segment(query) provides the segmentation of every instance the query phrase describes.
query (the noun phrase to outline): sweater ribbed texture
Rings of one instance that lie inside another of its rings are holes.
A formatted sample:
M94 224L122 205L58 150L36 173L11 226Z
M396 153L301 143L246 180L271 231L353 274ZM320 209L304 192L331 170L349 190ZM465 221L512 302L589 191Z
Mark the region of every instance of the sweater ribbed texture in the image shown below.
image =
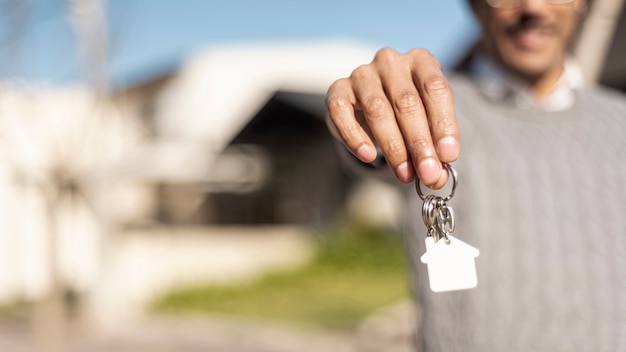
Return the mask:
M448 203L455 209L456 229L453 235L479 249L481 253L477 259L478 285L476 289L444 293L432 293L428 286L426 267L418 258L425 252L424 241L426 229L421 219L421 201L414 192L407 191L412 216L407 219L407 242L413 268L416 272L415 288L419 298L422 320L420 342L423 351L467 352L512 351L626 351L626 101L621 94L598 88L582 91L573 109L557 112L517 109L505 103L493 102L482 96L471 80L455 76L451 79L462 137L461 158L453 164L460 176L456 196Z

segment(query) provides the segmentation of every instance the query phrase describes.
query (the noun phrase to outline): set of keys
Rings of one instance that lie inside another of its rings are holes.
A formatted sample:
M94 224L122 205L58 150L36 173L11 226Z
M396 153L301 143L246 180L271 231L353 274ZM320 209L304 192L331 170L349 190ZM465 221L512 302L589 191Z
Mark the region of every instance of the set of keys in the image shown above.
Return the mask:
M426 253L421 256L421 261L427 264L430 288L435 292L441 292L475 288L477 284L475 258L480 254L477 249L452 236L455 226L453 208L447 204L455 194L458 181L457 173L450 164L444 164L452 178L452 190L446 198L434 195L424 195L420 186L420 181L416 179L416 192L424 202L422 208L422 217L427 229L427 236L425 240L426 248Z

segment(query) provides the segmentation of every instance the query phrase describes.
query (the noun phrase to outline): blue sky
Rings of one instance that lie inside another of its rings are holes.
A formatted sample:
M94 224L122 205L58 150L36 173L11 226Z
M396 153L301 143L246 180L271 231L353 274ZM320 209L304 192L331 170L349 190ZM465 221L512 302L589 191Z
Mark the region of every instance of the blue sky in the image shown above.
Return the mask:
M108 75L114 86L128 86L150 79L175 68L185 57L202 48L228 43L290 40L351 39L377 46L388 46L404 51L417 46L429 48L446 64L455 59L477 34L477 28L466 7L466 0L272 0L109 0L106 4L109 41ZM68 0L0 0L0 76L4 79L37 81L53 84L62 84L78 80L83 77L68 13Z

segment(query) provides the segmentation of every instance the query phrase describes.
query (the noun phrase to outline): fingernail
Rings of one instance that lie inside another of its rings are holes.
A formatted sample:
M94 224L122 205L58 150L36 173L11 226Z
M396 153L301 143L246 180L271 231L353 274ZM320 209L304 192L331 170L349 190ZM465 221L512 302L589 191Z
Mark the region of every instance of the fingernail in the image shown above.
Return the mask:
M376 151L373 147L367 144L363 144L357 149L356 154L358 158L364 162L371 162L375 160L377 152Z
M415 179L415 172L412 166L409 162L405 161L396 167L395 171L398 179L404 182L410 182Z
M440 159L445 162L451 162L457 160L460 149L457 139L451 136L447 136L440 139L437 143L437 153Z
M431 185L437 182L441 175L441 164L432 158L427 158L422 160L421 160L418 166L418 173L420 178L425 185Z

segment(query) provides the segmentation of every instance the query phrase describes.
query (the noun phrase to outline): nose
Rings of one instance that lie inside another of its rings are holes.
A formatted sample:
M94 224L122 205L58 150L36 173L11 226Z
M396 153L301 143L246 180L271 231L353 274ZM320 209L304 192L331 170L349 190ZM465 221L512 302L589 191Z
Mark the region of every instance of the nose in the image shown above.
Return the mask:
M549 4L547 0L521 0L519 1L520 5L519 10L521 10L527 13L531 14L535 14L544 12Z

